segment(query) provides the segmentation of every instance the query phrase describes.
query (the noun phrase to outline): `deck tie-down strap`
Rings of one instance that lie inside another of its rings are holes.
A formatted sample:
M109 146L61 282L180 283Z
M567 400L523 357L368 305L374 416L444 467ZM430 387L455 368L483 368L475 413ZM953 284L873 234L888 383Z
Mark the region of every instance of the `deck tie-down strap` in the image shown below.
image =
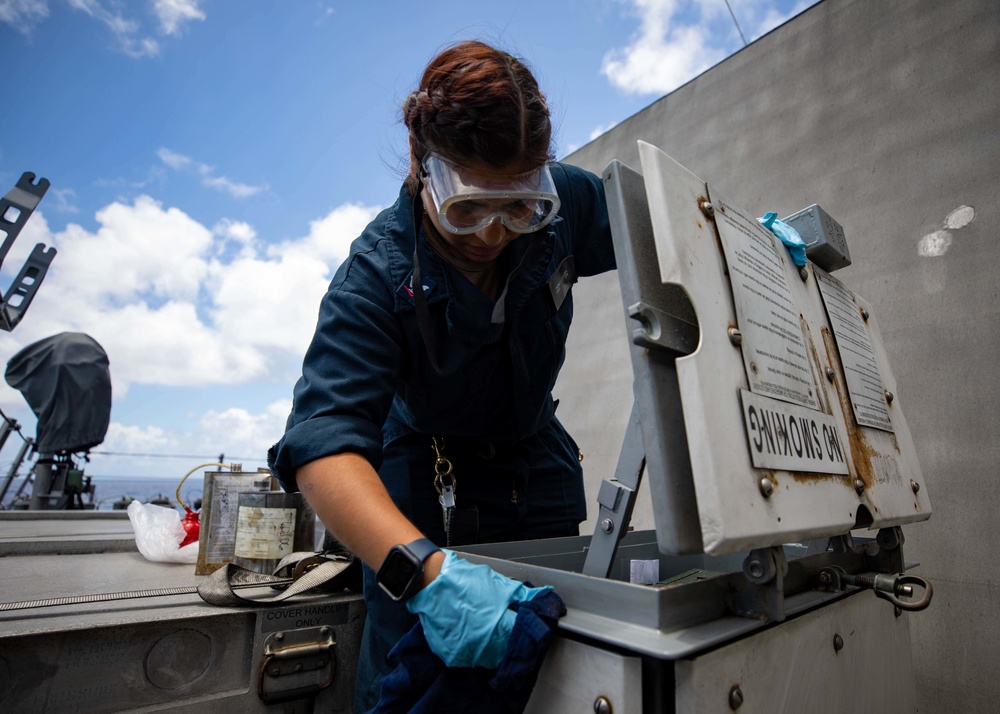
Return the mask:
M257 573L232 565L218 570L198 587L190 586L93 594L0 603L0 612L14 611L37 608L90 604L131 599L187 595L197 593L207 602L218 605L264 605L278 602L313 588L320 588L327 591L351 590L361 592L360 562L351 555L303 552L293 554L282 560L272 576ZM240 598L232 590L267 586L278 587L291 586L278 597L261 599ZM228 575L229 567L237 571L232 577Z
M273 575L261 574L231 563L213 572L197 589L198 594L207 603L220 606L257 606L281 602L296 595L318 588L329 591L341 590L348 586L352 577L351 566L357 563L353 555L301 552L291 554L280 561ZM279 594L267 597L244 597L236 594L233 588L269 587L284 588Z

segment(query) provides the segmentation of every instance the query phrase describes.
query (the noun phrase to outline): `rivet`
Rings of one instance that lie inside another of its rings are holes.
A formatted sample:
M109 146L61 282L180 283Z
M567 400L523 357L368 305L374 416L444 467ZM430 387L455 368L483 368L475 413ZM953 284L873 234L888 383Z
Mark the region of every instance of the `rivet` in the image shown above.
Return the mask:
M715 209L711 202L704 200L699 203L699 207L703 214L710 218L713 218L715 213Z
M838 652L843 648L844 642L842 638L839 634L835 634L833 641L833 646L835 651Z
M604 518L601 523L601 528L604 533L610 534L614 529L614 524L613 520L609 518Z
M301 663L297 663L294 668L294 671L299 672L303 670L305 666Z
M805 282L808 280L808 272L804 267L800 267L798 272L802 281Z
M887 402L891 404L893 402L894 398L894 394L891 392L887 390L885 390L885 398Z
M325 636L329 635L331 631L329 627L327 626L323 626L320 630L320 635Z
M835 378L836 374L835 370L829 367L825 371L825 375L829 382L833 382Z
M741 707L744 701L743 693L738 685L734 685L731 689L729 695L729 705L731 709L735 710Z
M729 339L733 345L740 346L742 343L742 334L739 329L731 326L728 330Z
M280 676L281 672L280 668L275 667L270 670L270 674L272 677L276 677Z
M279 632L275 634L275 640L280 641L284 639L284 634L283 632Z
M595 714L612 714L613 709L609 700L603 696L599 696L595 701L593 707Z
M868 321L870 316L868 312L865 308L860 308L861 315L864 321Z
M918 493L920 489L920 484L911 479L910 482L911 488L914 493Z
M756 374L758 372L758 368L756 364L752 362L750 363L751 371Z
M858 494L860 495L864 492L865 488L865 484L863 480L859 478L855 482L855 487Z
M896 618L900 617L902 615L903 611L900 607L896 606L894 608L894 614Z
M747 571L750 576L756 579L762 577L764 574L764 565L757 560L753 560L748 563L747 567Z
M760 480L759 484L759 488L762 495L766 498L768 498L772 495L774 486L770 478L765 477Z

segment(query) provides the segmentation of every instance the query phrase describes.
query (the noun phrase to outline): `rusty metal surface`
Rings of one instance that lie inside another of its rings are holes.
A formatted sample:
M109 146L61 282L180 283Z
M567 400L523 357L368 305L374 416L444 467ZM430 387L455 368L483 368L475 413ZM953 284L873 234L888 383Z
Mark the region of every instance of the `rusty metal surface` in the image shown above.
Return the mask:
M932 0L874 3L863 0L825 0L569 156L567 160L599 173L613 159L638 167L637 138L656 144L700 176L713 177L730 198L746 208L788 214L819 202L845 229L854 264L837 273L875 308L925 478L934 498L935 516L926 523L906 527L907 552L923 563L921 572L935 583L935 603L912 621L919 710L993 712L1000 693L1000 681L992 673L1000 630L1000 566L989 531L1000 507L995 468L1000 459L1000 376L991 366L1000 347L1000 302L996 301L995 230L1000 218L1000 134L996 130L1000 109L1000 6L990 0L943 3ZM620 317L617 278L585 279L574 288L578 319L570 334L567 359L556 394L564 400L559 415L588 456L583 465L590 495L612 471L632 403L626 334ZM649 497L640 493L633 520L640 529L653 527ZM972 222L954 221L955 211L964 205L975 211ZM587 396L571 402L574 391Z
M738 395L758 390L749 374L755 363L748 356L749 340L733 341L732 327L748 329L775 309L764 295L743 308L749 312L740 316L735 299L734 267L727 263L729 243L721 250L717 224L741 210L653 145L641 142L640 150L653 235L634 234L632 242L655 240L662 282L681 287L690 298L701 334L696 351L675 359L690 456L690 474L649 468L652 493L675 491L672 480L693 478L697 502L674 504L674 508L697 508L705 552L716 554L758 548L846 533L856 526L885 527L927 519L931 512L927 488L915 491L910 484L924 482L900 399L889 402L894 432L857 425L845 386L845 371L838 352L826 338L832 330L812 265L799 271L779 244L775 265L785 299L789 300L802 326L800 339L807 355L801 369L813 378L808 403L827 418L840 435L836 444L836 467L826 458L827 467L810 465L810 472L754 467L752 445ZM862 310L871 317L865 323L885 393L898 391L871 305L858 298ZM643 433L649 450L670 433L656 412L643 413ZM636 376L657 368L648 359L632 363ZM714 219L703 214L706 196L715 208ZM724 238L744 246L741 232ZM671 539L664 539L660 546L670 553ZM774 240L764 231L766 249ZM619 272L631 270L633 266L621 265ZM659 529L660 511L653 512ZM762 490L762 477L771 482ZM654 379L647 388L658 388Z

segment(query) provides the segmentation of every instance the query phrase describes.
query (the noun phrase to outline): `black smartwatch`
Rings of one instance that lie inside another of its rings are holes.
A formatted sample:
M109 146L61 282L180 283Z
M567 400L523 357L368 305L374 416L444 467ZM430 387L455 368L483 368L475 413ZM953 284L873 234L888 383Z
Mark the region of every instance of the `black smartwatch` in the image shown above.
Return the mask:
M383 591L395 601L401 601L409 597L419 586L423 576L425 559L440 550L430 539L422 538L405 545L396 545L391 548L376 575L376 581Z

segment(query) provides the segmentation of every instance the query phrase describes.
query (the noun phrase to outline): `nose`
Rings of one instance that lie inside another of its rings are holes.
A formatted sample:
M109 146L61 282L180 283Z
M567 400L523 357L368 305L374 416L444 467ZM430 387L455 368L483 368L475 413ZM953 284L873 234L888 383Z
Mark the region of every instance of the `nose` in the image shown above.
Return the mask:
M475 234L479 240L489 247L494 247L500 245L506 237L507 230L498 216L492 220L487 226L479 230Z

